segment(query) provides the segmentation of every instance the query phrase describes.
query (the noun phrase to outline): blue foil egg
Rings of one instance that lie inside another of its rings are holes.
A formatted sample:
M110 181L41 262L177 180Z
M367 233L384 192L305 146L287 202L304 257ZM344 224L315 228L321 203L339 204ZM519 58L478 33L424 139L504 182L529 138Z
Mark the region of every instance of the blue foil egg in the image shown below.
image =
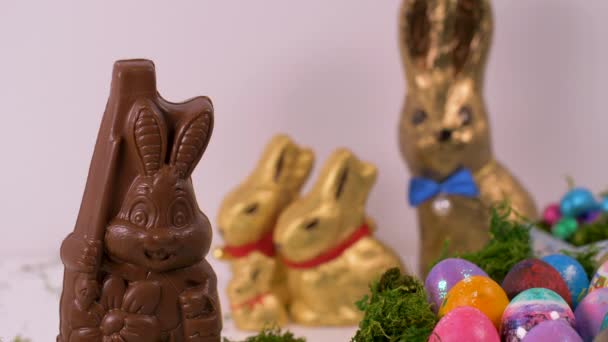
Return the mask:
M600 204L602 212L606 213L607 211L608 213L608 196L604 196L606 197L603 197Z
M582 265L574 258L561 254L553 254L544 257L541 259L557 270L566 283L571 295L573 308L576 307L584 294L585 290L589 287L589 279Z
M588 212L593 211L599 209L600 205L596 200L593 194L588 190L584 188L575 188L567 192L563 197L560 202L560 209L561 213L565 216L572 217L577 217Z
M600 331L602 331L608 329L608 312L604 317L602 321L601 328L600 326Z

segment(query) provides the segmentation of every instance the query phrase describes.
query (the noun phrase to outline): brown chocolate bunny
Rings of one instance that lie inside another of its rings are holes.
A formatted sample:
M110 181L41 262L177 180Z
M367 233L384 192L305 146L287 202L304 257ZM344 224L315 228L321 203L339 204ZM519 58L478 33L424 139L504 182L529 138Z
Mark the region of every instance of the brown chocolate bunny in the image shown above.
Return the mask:
M66 267L61 309L62 317L60 341L116 341L139 342L164 341L220 341L221 313L216 286L216 276L205 258L211 243L211 228L208 218L199 210L190 176L203 154L210 140L213 124L213 108L209 99L202 97L194 99L180 111L168 103L146 93L136 93L129 110L119 142L121 148L113 150L118 154L107 163L109 169L115 160L114 177L105 188L116 198L118 193L123 200L107 204L103 198L99 198L99 206L116 206L116 212L109 217L101 233L79 235L78 229L66 239L62 247L62 258ZM120 171L122 166L134 165L135 175L129 179ZM112 188L118 185L127 185L126 191ZM93 173L89 177L102 177L105 172ZM73 288L73 295L66 291Z

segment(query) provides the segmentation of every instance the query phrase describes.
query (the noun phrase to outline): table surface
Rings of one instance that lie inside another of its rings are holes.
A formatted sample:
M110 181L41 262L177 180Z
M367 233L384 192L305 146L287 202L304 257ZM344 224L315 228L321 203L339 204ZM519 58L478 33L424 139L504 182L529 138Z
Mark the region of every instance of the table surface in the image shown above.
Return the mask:
M61 291L63 267L58 258L10 258L0 261L0 342L12 342L15 337L19 336L33 342L45 342L54 341L58 330L58 303ZM338 328L310 328L292 325L286 328L292 331L298 336L306 337L308 341L330 341L334 342L349 341L356 331L356 327ZM228 311L224 319L224 328L223 335L232 340L242 340L251 333L238 331L235 327ZM223 295L221 299L224 308L228 307Z

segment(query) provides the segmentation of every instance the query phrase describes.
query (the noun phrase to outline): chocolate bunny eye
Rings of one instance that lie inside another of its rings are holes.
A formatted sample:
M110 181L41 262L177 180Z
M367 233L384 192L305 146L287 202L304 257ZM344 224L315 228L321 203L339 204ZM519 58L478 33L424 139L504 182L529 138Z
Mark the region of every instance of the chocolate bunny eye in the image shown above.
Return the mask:
M426 121L426 120L428 116L427 114L424 110L418 109L416 110L415 110L411 118L411 120L412 124L416 126L421 124Z
M468 125L472 122L473 118L472 111L470 107L465 105L466 106L461 107L461 108L458 114L459 117L463 126Z
M169 212L170 217L169 218L172 225L177 228L182 228L190 224L191 218L191 211L188 205L185 200L181 199L175 201L172 206Z
M135 204L131 210L129 217L129 221L134 224L141 227L145 227L148 225L150 216L148 208L146 204L142 202L138 202L140 203Z

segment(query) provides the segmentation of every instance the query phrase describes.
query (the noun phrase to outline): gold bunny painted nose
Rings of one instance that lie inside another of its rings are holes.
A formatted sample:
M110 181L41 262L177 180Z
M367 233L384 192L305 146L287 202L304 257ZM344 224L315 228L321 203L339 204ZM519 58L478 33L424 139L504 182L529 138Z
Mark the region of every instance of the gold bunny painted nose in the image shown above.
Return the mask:
M450 140L452 136L453 130L449 129L441 129L437 135L437 138L439 142L445 142Z

